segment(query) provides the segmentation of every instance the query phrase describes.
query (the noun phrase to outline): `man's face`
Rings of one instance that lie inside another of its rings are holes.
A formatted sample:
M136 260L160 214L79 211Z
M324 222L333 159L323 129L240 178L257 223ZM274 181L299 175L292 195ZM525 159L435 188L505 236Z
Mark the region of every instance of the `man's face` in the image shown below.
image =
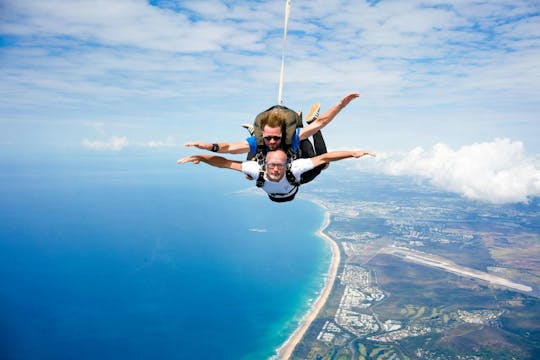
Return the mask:
M281 144L281 140L282 132L280 127L273 128L266 125L263 129L263 137L265 145L267 146L270 151L276 150L280 148Z
M287 162L286 154L282 151L272 151L267 154L266 159L266 175L268 180L274 182L279 182L283 177L285 173L286 169L286 160Z

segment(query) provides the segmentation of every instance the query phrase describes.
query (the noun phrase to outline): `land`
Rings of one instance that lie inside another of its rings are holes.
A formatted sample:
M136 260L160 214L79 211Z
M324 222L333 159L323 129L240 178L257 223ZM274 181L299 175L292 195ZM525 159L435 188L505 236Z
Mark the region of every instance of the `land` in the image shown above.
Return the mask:
M497 285L511 289L524 292L532 292L532 287L514 282L510 280L491 274L470 268L459 266L453 262L447 259L442 259L436 256L409 249L405 247L389 247L387 248L382 248L378 253L385 253L394 255L401 258L405 261L415 262L427 266L441 269L462 276L470 278L483 280L493 285Z
M415 184L397 184L400 194L377 191L365 183L358 187L342 185L323 193L314 191L305 196L324 207L330 222L323 232L337 244L341 258L334 281L329 278L325 292L329 292L323 306L315 306L293 341L289 341L288 353L282 352L282 358L301 359L479 359L483 358L502 359L512 358L533 359L540 356L540 256L540 208L538 204L503 206L473 203L461 198L419 187ZM340 189L347 188L347 196Z

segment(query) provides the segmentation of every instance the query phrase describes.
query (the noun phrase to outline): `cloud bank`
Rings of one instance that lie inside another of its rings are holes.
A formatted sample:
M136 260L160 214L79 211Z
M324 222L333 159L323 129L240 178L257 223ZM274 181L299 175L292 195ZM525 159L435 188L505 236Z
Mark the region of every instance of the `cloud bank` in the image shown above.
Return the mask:
M129 141L127 137L123 136L114 136L107 140L92 140L84 139L81 143L82 147L92 150L99 151L120 151L129 146L143 147L150 148L154 148L173 147L177 145L173 138L169 137L164 140L153 140L141 142L137 142Z
M92 141L85 138L82 142L82 146L89 149L93 150L102 151L117 151L121 150L126 147L129 143L127 137L112 137L106 141L98 140Z
M52 90L52 94L68 102L76 94L83 98L90 95L107 100L111 95L121 99L136 97L143 93L159 99L169 98L181 91L184 96L204 98L209 94L238 93L236 89L275 86L280 58L284 3L273 1L198 1L186 2L130 0L104 1L26 0L6 2L0 9L0 34L10 38L3 51L10 86L27 93L34 88ZM341 93L344 86L338 79L345 79L370 89L372 100L388 104L390 96L394 102L433 102L433 91L442 96L443 102L467 101L481 98L506 100L510 89L518 92L516 99L536 96L538 88L538 4L526 0L478 2L451 1L441 2L418 0L406 1L363 1L346 0L338 2L314 1L293 3L287 52L287 87L327 97L329 92ZM35 100L47 101L51 94L40 95L41 91L35 91Z
M503 138L488 142L468 145L455 150L444 144L436 144L430 151L419 147L399 158L393 156L383 157L378 162L379 170L386 174L398 176L410 176L428 180L433 185L444 190L461 194L470 199L499 204L521 202L527 202L531 197L540 196L540 165L538 159L532 158L526 155L523 143Z

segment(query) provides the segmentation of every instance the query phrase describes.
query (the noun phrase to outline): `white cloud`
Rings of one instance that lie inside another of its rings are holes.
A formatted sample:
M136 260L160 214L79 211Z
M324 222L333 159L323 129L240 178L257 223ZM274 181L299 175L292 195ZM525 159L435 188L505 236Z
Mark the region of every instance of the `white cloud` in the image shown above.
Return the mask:
M121 150L126 147L129 143L127 137L112 137L106 141L97 140L93 141L86 139L82 140L82 146L89 149L93 150L102 151L117 151Z
M62 0L40 1L25 0L11 3L8 8L10 17L5 17L2 31L17 35L29 35L36 32L43 38L58 36L69 36L81 40L109 45L118 45L184 52L217 50L228 37L233 35L230 27L216 23L193 22L186 15L166 9L162 9L151 5L147 2L138 0L126 1L107 1L103 0L89 1L66 1Z
M169 137L164 140L158 140L140 141L136 142L132 141L129 141L127 137L123 136L114 136L109 139L104 141L102 140L93 140L84 139L80 144L85 148L98 151L119 151L124 149L127 147L158 148L171 147L179 146L172 137Z
M377 162L378 170L390 175L401 176L411 176L427 180L432 184L444 190L461 194L467 198L495 203L527 202L529 197L540 196L540 165L537 159L527 156L522 142L507 139L497 139L492 142L477 143L454 150L444 144L436 144L430 151L419 147L402 156L381 156Z
M11 82L26 93L33 87L72 99L73 94L110 95L121 98L146 94L164 99L183 89L182 84L197 84L198 94L221 93L227 89L242 89L253 83L276 84L281 45L281 28L283 21L283 2L201 1L183 3L158 2L155 6L141 0L96 1L36 0L10 1L3 9L1 33L18 37L27 54L12 48L5 52ZM294 86L297 93L312 93L317 90L335 93L345 82L359 84L380 95L374 101L387 103L401 99L408 104L441 98L447 101L466 101L474 93L490 99L501 96L502 90L516 89L528 97L537 93L539 81L534 60L525 68L514 67L515 60L538 58L539 40L534 14L539 8L526 1L477 3L455 0L443 4L433 1L395 1L385 0L372 6L367 2L354 1L293 3L287 53L286 90ZM29 49L43 49L44 44L53 49L33 56ZM372 78L382 78L385 74L392 74L381 82L363 81ZM405 87L421 92L394 92ZM529 52L525 57L515 54L516 50Z
M153 148L174 147L179 145L176 142L172 137L168 137L167 139L163 140L153 140L142 142L137 143L138 146Z

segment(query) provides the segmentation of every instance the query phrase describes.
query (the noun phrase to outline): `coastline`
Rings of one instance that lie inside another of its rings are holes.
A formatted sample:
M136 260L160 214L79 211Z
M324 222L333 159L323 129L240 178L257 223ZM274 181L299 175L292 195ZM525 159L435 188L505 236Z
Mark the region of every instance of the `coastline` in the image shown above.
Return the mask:
M325 211L324 218L324 222L317 232L317 236L321 237L331 245L332 257L327 276L327 280L323 290L310 309L299 323L299 325L291 335L277 351L277 357L280 359L289 359L295 348L304 336L312 322L314 321L325 304L333 288L334 283L337 276L339 265L341 261L341 256L337 242L336 242L323 231L330 225L330 214L322 203L316 201L314 202Z

